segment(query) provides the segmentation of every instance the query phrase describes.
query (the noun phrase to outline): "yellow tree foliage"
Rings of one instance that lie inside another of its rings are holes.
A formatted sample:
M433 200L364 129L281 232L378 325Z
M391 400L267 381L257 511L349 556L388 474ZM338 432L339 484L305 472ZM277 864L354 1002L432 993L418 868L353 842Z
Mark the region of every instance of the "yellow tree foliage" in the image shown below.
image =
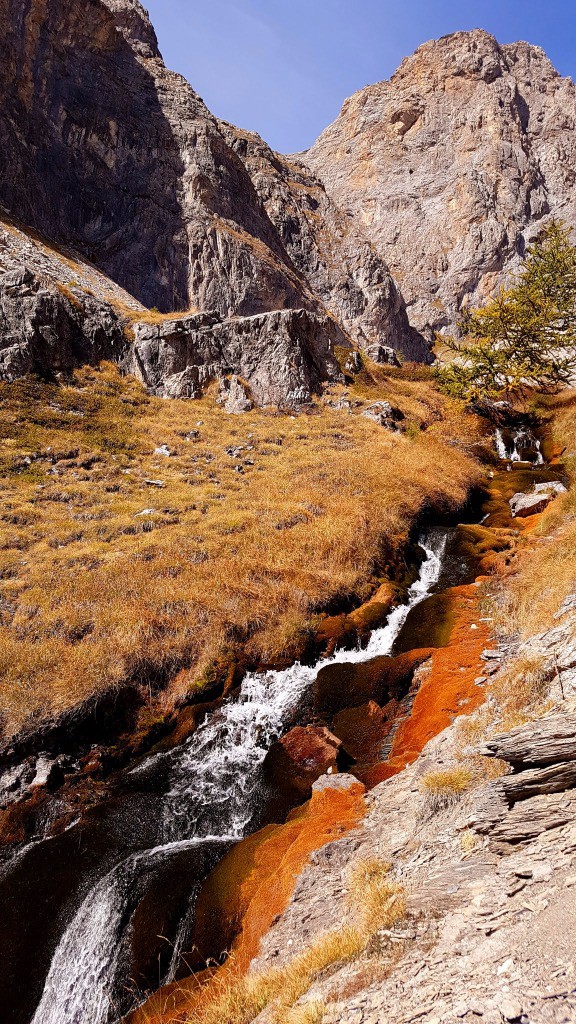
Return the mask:
M565 226L557 221L552 221L528 250L521 271L510 288L501 290L485 307L467 312L459 326L460 338L439 338L455 356L453 362L440 368L437 373L441 384L452 396L470 399L536 390L550 393L573 381L576 373L576 249Z

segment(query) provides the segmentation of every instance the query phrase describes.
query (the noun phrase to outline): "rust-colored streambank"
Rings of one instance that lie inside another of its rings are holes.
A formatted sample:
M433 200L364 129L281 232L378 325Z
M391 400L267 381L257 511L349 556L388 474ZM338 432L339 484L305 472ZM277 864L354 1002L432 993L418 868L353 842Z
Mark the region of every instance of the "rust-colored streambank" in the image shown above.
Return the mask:
M422 662L410 652L417 666L412 685L413 698L406 717L397 722L387 758L352 769L362 781L347 790L324 789L291 814L285 825L271 825L238 844L205 880L197 905L195 939L198 959L228 948L233 953L223 969L199 973L162 989L128 1017L129 1024L164 1024L201 1018L202 1011L220 991L222 980L242 976L257 953L261 939L287 906L299 874L314 851L353 828L361 821L365 808L364 791L400 772L417 758L427 743L461 715L470 713L484 702L482 653L491 641L490 624L482 612L482 575L470 584L447 589L437 607L443 621L436 624L437 645ZM486 495L486 526L464 527L464 543L481 571L503 569L510 561L520 537L531 532L539 517L511 522L508 499L520 483L520 473L499 473L492 481ZM370 722L366 721L366 743L370 742Z
M162 1024L168 1021L186 1020L187 1016L196 1014L220 991L222 971L226 972L226 980L242 975L258 951L260 940L287 905L299 874L314 851L341 836L359 824L365 812L364 786L359 782L346 789L325 789L314 793L306 804L292 812L285 824L267 826L234 847L218 865L205 882L197 902L194 940L197 946L196 957L207 957L216 949L229 949L232 954L221 971L202 972L163 988L127 1018L127 1024Z

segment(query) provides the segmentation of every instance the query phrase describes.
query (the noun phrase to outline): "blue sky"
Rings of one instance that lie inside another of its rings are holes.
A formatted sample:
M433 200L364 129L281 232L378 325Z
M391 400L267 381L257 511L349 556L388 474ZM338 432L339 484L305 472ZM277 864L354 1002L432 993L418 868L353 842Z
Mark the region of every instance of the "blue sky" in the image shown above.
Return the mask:
M458 30L480 27L492 32L502 43L525 39L544 48L562 74L576 76L576 0L397 0L143 0L151 15L167 65L185 76L215 114L244 128L257 131L279 152L304 150L337 115L344 99L362 86L390 77L402 58L426 40Z

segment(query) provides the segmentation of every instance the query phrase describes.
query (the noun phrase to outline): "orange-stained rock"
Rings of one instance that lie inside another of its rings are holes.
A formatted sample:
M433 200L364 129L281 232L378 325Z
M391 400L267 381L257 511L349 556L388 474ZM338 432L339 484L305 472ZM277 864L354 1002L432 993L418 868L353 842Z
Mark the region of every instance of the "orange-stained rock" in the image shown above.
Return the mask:
M469 714L485 700L483 690L473 681L482 673L483 663L481 653L489 645L490 635L486 623L481 622L482 614L479 604L478 585L472 585L454 588L450 593L454 608L454 622L448 646L437 649L428 662L419 669L420 682L410 716L400 724L395 735L389 759L386 763L374 766L368 776L363 777L367 784L373 785L396 774L416 759L428 741L437 735L459 715Z
M409 651L394 658L382 656L360 663L337 663L329 665L320 670L314 684L314 699L317 710L328 715L336 714L346 709L360 706L373 700L380 704L394 698L401 698L408 691L415 668L430 655L432 648Z
M348 788L328 789L314 792L310 801L292 813L285 825L271 825L242 841L229 852L204 883L197 902L195 943L203 956L218 956L224 949L231 949L232 955L225 970L242 974L258 951L260 940L287 905L297 878L313 851L341 836L359 823L365 813L364 788L359 782L352 782ZM209 999L214 972L204 972L163 988L126 1019L129 1024L168 1024L192 1014L199 1000L205 1005Z
M378 760L383 740L389 733L393 723L394 715L394 709L387 707L384 711L375 701L371 701L359 707L345 710L336 715L333 722L333 731L343 743L346 751L360 764L368 762L372 763Z
M332 653L338 644L349 638L361 638L374 629L384 624L397 597L397 586L390 581L386 581L378 589L370 599L358 608L347 614L343 613L338 615L326 616L321 622L316 634L316 639L321 645L326 643L328 653Z
M296 726L270 747L264 762L265 777L282 793L293 800L310 798L313 784L321 775L338 772L338 758L342 745L341 740L324 727L316 726Z
M397 596L397 587L390 581L386 581L378 589L369 601L353 611L347 617L360 634L378 627L385 622Z

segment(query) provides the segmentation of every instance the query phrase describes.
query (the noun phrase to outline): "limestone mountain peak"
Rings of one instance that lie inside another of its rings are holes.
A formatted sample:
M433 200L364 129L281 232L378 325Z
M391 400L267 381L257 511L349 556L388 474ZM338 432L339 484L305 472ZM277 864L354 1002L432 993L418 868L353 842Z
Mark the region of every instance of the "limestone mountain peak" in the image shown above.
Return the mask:
M573 195L573 168L575 160L576 89L570 79L561 77L541 48L522 41L502 46L489 32L477 29L426 42L402 62L391 78L356 93L344 105L340 115L304 157L336 203L360 221L402 289L413 324L429 334L454 324L463 305L480 303L510 272L544 218L554 214L576 225L576 208Z
M138 0L101 0L114 16L116 24L124 37L143 57L160 57L157 38L148 12Z

